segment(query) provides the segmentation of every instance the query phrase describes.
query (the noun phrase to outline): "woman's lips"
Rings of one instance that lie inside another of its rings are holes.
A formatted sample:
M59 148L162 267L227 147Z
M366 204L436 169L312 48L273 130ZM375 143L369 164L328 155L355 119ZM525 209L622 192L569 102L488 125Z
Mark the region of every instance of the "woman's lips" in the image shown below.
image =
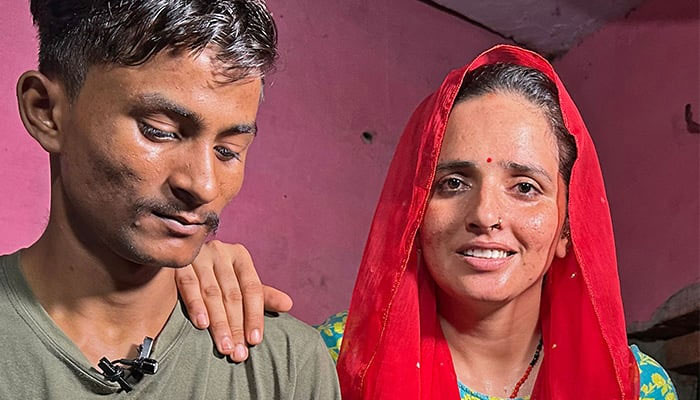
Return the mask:
M483 248L471 247L467 249L456 252L460 258L468 264L476 271L483 272L488 272L498 270L510 262L513 258L516 252L502 249L492 248Z

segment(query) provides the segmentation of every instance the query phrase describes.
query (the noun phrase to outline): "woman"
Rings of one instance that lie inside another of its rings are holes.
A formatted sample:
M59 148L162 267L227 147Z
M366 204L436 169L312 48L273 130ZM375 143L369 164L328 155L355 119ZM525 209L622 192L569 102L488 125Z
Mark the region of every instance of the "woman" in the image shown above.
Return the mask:
M438 91L420 105L405 130L390 169L374 219L353 296L337 367L345 399L404 398L487 398L483 395L515 398L532 393L532 399L635 399L655 382L640 382L635 356L645 358L634 347L631 353L627 345L610 217L598 161L593 144L577 110L551 66L540 56L514 46L498 46L477 57L470 65L449 74ZM674 396L669 383L664 394Z
M344 399L491 399L495 398L570 399L675 399L675 391L662 367L627 343L610 217L598 160L589 135L576 108L551 66L537 54L512 46L498 46L480 55L469 65L448 75L439 90L418 107L404 132L391 165L374 218L345 324L341 313L319 327L333 353L345 331L337 366Z

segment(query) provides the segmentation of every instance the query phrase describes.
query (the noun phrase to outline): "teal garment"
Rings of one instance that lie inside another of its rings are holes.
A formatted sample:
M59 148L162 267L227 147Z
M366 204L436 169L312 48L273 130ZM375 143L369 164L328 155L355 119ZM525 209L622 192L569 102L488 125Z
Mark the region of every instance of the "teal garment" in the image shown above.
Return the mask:
M630 348L637 362L640 376L640 400L677 400L677 395L671 379L661 365L652 358L639 350L636 345L632 345ZM326 345L333 360L337 362L347 317L347 310L331 316L323 323L315 327L320 333ZM460 400L506 400L501 398L489 396L473 391L459 381ZM516 398L516 400L529 400L529 396Z

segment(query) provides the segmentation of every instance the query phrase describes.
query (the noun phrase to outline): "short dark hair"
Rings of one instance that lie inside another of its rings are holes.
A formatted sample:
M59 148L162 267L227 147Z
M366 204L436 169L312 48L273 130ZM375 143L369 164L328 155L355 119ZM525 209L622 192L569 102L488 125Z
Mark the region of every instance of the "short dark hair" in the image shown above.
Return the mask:
M540 108L544 113L557 140L559 159L559 172L568 187L574 162L577 156L575 140L566 127L564 122L558 97L558 89L552 80L539 70L515 64L503 63L496 63L481 66L467 73L455 99L454 105L471 98L488 93L503 92L521 95Z
M31 0L31 9L34 23L39 33L39 70L46 75L59 78L65 86L70 98L76 97L90 67L102 64L107 65L134 66L141 65L163 50L178 52L197 53L212 45L215 50L217 60L222 63L224 75L232 81L254 75L262 76L271 70L277 55L277 31L273 20L263 0Z

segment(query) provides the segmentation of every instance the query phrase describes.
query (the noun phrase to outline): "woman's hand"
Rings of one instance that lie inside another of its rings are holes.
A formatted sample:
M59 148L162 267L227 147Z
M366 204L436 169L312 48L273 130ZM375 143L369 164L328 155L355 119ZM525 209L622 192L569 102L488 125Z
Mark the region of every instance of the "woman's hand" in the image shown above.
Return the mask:
M197 257L190 266L176 270L176 282L180 293L192 321L197 328L204 329L208 327L219 352L229 356L236 362L244 361L248 356L247 345L256 345L262 341L264 324L264 310L286 312L291 309L292 301L287 294L271 287L262 285L255 270L251 256L245 247L239 244L229 244L214 240L203 245Z

